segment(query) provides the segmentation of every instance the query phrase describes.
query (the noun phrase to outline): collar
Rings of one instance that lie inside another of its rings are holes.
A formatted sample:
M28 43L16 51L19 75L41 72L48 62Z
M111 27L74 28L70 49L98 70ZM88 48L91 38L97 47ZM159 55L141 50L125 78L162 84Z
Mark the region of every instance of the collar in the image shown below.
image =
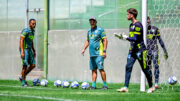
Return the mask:
M27 27L29 31L30 30L32 32L36 31L35 30L30 28L29 26Z
M97 29L97 25L93 30L91 27L91 31L93 31Z
M151 30L151 25L149 25L148 28L148 30Z

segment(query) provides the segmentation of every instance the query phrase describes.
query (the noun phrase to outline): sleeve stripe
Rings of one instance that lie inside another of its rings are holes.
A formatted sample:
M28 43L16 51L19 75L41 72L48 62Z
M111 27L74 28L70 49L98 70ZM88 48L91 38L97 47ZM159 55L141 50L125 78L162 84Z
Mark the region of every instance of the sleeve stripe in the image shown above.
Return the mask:
M135 27L136 32L137 31L140 31L142 29L139 27Z
M134 32L134 34L140 35L142 33L138 32Z
M160 34L157 34L157 36L160 36Z
M103 37L101 38L103 39L107 37L105 36Z
M20 36L24 37L26 36L22 35Z

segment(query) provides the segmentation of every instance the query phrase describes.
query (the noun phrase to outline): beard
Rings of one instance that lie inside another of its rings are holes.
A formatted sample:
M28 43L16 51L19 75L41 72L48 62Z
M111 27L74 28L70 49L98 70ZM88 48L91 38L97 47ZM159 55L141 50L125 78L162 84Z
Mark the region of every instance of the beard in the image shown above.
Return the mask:
M148 30L152 29L151 28L151 25L149 23L148 25Z

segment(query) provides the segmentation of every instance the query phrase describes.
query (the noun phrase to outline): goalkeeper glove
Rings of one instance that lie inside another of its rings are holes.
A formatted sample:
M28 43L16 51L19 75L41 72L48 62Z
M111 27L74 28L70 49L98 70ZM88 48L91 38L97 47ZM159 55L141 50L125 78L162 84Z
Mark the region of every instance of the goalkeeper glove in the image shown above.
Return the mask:
M167 51L164 51L164 57L167 61L168 58L168 54Z
M125 40L129 37L123 33L117 34L118 33L114 33L114 36L120 39Z

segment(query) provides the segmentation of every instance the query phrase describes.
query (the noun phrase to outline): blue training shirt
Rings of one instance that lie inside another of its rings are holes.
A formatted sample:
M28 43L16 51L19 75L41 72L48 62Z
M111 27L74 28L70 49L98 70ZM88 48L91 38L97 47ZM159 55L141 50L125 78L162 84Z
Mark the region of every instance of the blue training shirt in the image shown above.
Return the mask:
M87 35L87 39L89 42L89 49L90 57L98 56L102 56L103 54L103 46L104 48L103 43L103 39L106 38L106 35L103 29L99 27L94 28L96 29L89 29Z

